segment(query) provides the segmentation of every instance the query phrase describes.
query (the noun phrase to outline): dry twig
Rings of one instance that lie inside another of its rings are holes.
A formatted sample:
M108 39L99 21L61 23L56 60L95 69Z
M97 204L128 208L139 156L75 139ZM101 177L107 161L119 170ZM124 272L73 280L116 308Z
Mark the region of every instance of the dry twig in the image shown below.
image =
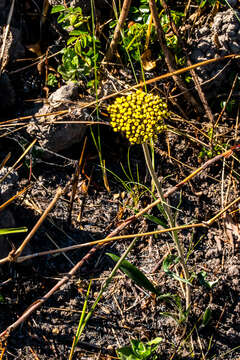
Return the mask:
M121 30L128 14L131 3L131 0L124 0L120 16L117 24L115 28L114 34L108 50L105 57L104 56L103 62L109 62L112 58L116 49L119 38L121 34Z

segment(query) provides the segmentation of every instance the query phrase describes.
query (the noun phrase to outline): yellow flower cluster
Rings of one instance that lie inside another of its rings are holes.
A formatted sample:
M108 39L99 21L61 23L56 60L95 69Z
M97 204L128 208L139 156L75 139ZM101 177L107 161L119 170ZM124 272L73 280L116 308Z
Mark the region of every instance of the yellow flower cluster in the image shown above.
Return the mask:
M111 120L110 124L115 132L119 131L124 132L131 144L141 144L146 142L151 138L155 139L159 133L163 131L166 127L164 124L164 120L169 116L167 109L167 105L159 96L155 96L152 94L148 94L142 91L139 90L126 96L118 97L112 105L108 106L108 110Z

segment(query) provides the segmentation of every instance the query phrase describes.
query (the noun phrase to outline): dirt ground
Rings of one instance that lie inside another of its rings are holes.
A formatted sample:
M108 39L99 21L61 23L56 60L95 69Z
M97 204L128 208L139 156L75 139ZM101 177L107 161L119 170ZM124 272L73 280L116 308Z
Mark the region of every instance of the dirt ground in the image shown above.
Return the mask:
M9 47L15 50L13 55L8 51L7 67L0 80L1 118L0 163L11 152L11 156L1 171L0 178L12 167L32 141L37 137L37 143L1 184L1 204L29 184L30 188L1 211L1 228L26 226L30 231L56 194L57 188L70 184L24 250L23 255L90 242L106 237L123 221L152 202L153 198L145 187L151 188L151 181L145 163L141 146L130 146L130 167L135 184L130 184L128 154L129 144L121 135L113 132L110 126L100 125L102 150L109 188L104 185L103 173L89 127L81 124L47 124L35 115L64 110L56 119L66 121L97 119L92 105L80 111L82 104L90 104L95 98L81 84L59 100L61 104L46 104L46 88L44 74L36 65L28 67L30 57L37 58L36 50L30 50L39 40L39 14L35 13L36 3L31 1L16 2L12 24L17 34L21 28L21 41L14 35ZM119 270L105 292L88 323L75 351L73 359L117 359L116 349L129 344L131 339L138 339L145 342L158 337L162 338L156 359L225 359L240 359L240 297L239 208L237 203L208 227L192 228L180 231L179 237L184 246L189 272L195 275L191 288L192 300L188 321L180 323L162 313L177 313L173 304L155 297L135 284ZM128 246L131 240L121 239L90 253L90 246L67 252L37 257L21 263L8 262L0 266L0 334L19 318L33 303L40 299L82 259L89 255L72 277L46 301L1 342L0 359L67 359L76 333L90 278L93 279L87 309L89 310L114 265L105 252L111 252L121 256ZM169 129L160 135L155 145L155 167L165 193L219 152L217 148L207 157L209 120L203 108L198 113L182 95L176 99L177 103L168 102L172 114L167 124ZM229 157L225 156L214 162L169 196L169 200L176 217L177 225L207 222L239 196L239 152L237 147ZM127 259L141 270L163 294L178 294L184 307L184 297L180 284L165 273L162 266L164 258L170 253L176 254L170 233L140 237ZM225 111L216 129L218 143L223 145L220 152L239 143L238 127L239 107L231 113ZM135 84L129 68L106 70L99 95L101 97ZM41 47L55 47L54 52L61 47L62 36L56 22L50 16L41 33ZM162 228L146 216L134 221L122 231L121 235L152 231ZM0 236L0 259L4 258L12 248L18 248L27 234ZM218 88L217 96L208 100L216 121L221 110L216 105L216 99L227 99L233 83ZM174 87L174 81L170 78L149 87L152 91L167 95ZM72 184L84 143L87 138L75 197L71 208ZM107 123L106 106L112 101L107 99L99 110L102 123ZM1 27L5 24L9 8L3 0ZM147 79L167 71L164 64L160 69L145 74ZM204 271L208 282L217 282L211 289L204 285L200 276ZM154 207L148 214L165 221L158 208ZM206 325L202 323L202 316L208 307L212 315ZM12 126L4 121L26 116L28 120L14 121ZM239 94L237 87L232 94L238 100ZM42 6L43 1L36 1L38 8ZM237 60L232 66L237 71ZM197 97L196 89L191 92ZM189 117L184 118L182 111ZM22 57L25 61L16 61ZM97 134L96 125L93 131Z

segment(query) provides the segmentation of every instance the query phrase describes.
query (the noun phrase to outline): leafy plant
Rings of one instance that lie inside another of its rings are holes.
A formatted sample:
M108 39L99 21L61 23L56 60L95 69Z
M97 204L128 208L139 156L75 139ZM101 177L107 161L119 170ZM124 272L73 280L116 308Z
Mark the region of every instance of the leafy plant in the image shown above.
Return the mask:
M187 320L190 310L190 307L187 308L189 309L184 309L182 305L181 297L175 294L171 294L167 293L159 296L158 299L164 301L172 306L174 310L171 312L170 311L164 312L159 313L164 316L170 317L175 320L178 325L182 324L183 323ZM175 309L175 312L172 312L174 311Z
M206 279L207 275L207 273L206 272L202 270L201 272L197 274L198 279L201 285L208 289L209 290L210 290L217 284L219 280L218 279L214 281L209 281Z
M173 272L169 270L169 269L171 265L175 265L179 262L180 258L174 255L170 254L164 259L163 264L163 269L166 274L175 279L182 282L186 283L191 286L191 282L179 276Z
M145 343L139 340L130 340L131 346L127 346L120 348L117 350L117 354L121 360L146 360L150 358L154 360L158 358L157 357L156 350L159 344L162 340L162 338L158 337L146 343Z
M199 153L199 158L203 159L207 157L208 158L210 159L211 158L222 153L221 147L218 145L214 145L212 149L209 149L203 146L200 152Z
M216 3L224 4L224 1L214 0L197 0L197 4L198 3L200 8L202 8L208 5L213 6L211 7L215 6Z
M178 47L178 43L177 36L168 30L172 29L171 28L170 25L170 20L168 14L164 13L161 13L160 21L162 28L166 35L166 40L167 46L173 49L175 53L179 53L180 51L180 49ZM176 24L174 25L178 25L180 24L183 17L184 17L184 13L178 11L172 10L170 10L170 13L172 21Z
M51 73L48 75L47 84L48 86L55 87L57 86L58 82L56 75L55 75Z
M78 81L79 79L88 77L93 74L93 70L97 61L99 56L99 52L94 53L94 42L97 50L100 48L100 42L91 31L90 25L89 23L90 17L83 15L81 7L71 7L67 8L61 5L53 7L51 14L60 13L57 20L60 25L68 32L69 38L67 41L67 45L62 51L63 54L62 59L62 64L58 66L58 71L64 80Z
M141 54L144 52L144 48L146 41L146 35L150 18L150 12L149 5L147 0L139 0L139 7L131 6L129 12L128 17L128 21L122 30L122 36L118 44L119 48L119 52L123 58L124 61L128 63L129 61L129 57L137 62L139 62ZM151 45L156 39L156 32L152 26L150 41ZM109 25L110 29L114 29L117 23L117 20L113 20ZM117 13L116 16L117 19Z

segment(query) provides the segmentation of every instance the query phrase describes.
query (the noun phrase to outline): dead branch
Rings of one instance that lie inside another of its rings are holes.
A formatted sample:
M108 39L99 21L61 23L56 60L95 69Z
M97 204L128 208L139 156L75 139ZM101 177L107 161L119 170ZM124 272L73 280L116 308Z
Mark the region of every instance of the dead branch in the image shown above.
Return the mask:
M121 30L123 26L125 21L128 14L131 3L132 0L124 0L120 16L117 24L115 28L114 34L108 50L103 60L103 62L109 62L112 58L117 47L117 44L121 34Z
M153 19L157 34L160 45L163 52L165 61L170 72L172 72L172 73L176 71L176 66L173 54L167 46L165 40L165 38L163 30L159 19L157 7L155 1L156 0L149 0L149 5ZM180 77L173 75L173 77L174 81L179 88L184 92L184 95L187 101L190 101L195 108L199 108L199 106L196 100L193 96L187 89L184 82L183 81Z

